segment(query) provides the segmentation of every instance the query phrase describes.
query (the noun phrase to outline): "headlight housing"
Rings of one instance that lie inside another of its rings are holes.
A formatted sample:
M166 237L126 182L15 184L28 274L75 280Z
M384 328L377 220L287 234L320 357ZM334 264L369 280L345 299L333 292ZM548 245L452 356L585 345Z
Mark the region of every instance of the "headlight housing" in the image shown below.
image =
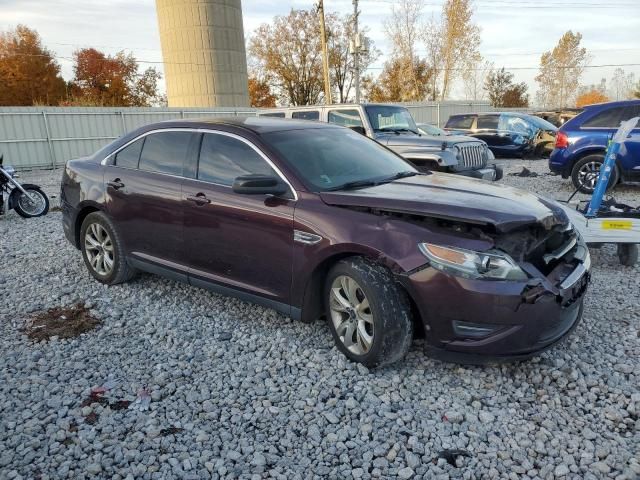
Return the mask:
M448 247L427 243L420 243L419 247L423 254L427 257L434 268L465 278L495 280L527 281L528 277L525 273L508 254L494 252L490 253L479 252L458 248Z

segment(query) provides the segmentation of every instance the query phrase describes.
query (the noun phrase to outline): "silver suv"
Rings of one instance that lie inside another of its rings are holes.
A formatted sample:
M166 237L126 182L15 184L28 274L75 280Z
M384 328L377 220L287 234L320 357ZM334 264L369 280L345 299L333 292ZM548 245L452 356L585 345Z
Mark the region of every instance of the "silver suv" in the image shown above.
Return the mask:
M495 159L485 142L471 137L461 136L431 136L421 133L408 109L401 106L382 104L343 104L339 105L293 107L259 110L258 116L299 119L326 122L345 126L374 139L404 157L420 170L431 170L452 173L493 181L502 179L502 169L491 162Z

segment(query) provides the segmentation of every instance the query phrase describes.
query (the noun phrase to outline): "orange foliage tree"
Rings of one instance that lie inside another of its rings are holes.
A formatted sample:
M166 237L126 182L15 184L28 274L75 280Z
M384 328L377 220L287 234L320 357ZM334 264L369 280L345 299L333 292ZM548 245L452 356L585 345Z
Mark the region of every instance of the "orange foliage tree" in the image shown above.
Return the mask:
M576 107L580 108L581 107L593 104L600 103L608 102L609 98L598 90L594 89L581 94L577 97L576 102Z
M74 52L74 78L72 82L72 97L67 103L71 105L115 106L150 106L158 103L162 100L158 90L157 82L162 76L154 67L147 68L142 74L138 74L138 62L132 54L127 55L123 52L119 52L114 56L108 55L93 48L86 48Z
M60 73L60 67L56 61L53 54L43 46L39 34L35 31L23 25L19 25L14 29L0 34L0 106L30 106L35 104L56 105L63 99L66 93L66 84Z
M251 107L261 108L270 107L276 107L276 97L271 92L269 84L265 81L251 76L248 81L248 88Z

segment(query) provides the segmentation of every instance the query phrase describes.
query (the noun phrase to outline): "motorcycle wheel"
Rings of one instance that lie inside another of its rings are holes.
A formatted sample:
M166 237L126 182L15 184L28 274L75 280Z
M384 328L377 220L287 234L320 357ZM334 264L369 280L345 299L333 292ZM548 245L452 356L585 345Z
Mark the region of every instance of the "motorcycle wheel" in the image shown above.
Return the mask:
M49 210L49 200L46 194L39 187L28 187L24 189L28 192L28 197L24 194L21 193L14 208L19 215L24 218L30 218L42 216L47 214Z

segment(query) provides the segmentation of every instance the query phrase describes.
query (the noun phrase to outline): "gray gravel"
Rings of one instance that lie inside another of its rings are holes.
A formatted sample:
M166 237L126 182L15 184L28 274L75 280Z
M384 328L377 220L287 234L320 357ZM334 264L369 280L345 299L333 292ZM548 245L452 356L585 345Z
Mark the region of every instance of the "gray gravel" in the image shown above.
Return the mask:
M13 213L0 220L0 478L306 478L385 478L640 479L640 332L638 267L620 267L612 247L593 251L594 280L586 301L585 319L566 343L530 361L509 366L463 367L427 359L416 342L405 361L376 372L348 362L333 346L328 328L320 323L309 325L294 322L270 310L146 274L128 285L107 288L90 279L77 252L63 238L59 211L27 222ZM30 311L82 301L105 325L76 339L31 344L19 330ZM149 410L134 408L120 410L99 404L80 406L92 389L112 379L119 382L107 395L108 401L133 400L145 384L152 395ZM569 183L555 177L519 178L506 176L505 182L561 198L570 195ZM24 173L23 180L35 180L57 195L59 172ZM640 205L640 187L624 187L615 193L619 199ZM519 170L521 164L545 173L545 162L508 162L507 172ZM437 454L444 449L463 449L470 455L454 457L451 465Z

